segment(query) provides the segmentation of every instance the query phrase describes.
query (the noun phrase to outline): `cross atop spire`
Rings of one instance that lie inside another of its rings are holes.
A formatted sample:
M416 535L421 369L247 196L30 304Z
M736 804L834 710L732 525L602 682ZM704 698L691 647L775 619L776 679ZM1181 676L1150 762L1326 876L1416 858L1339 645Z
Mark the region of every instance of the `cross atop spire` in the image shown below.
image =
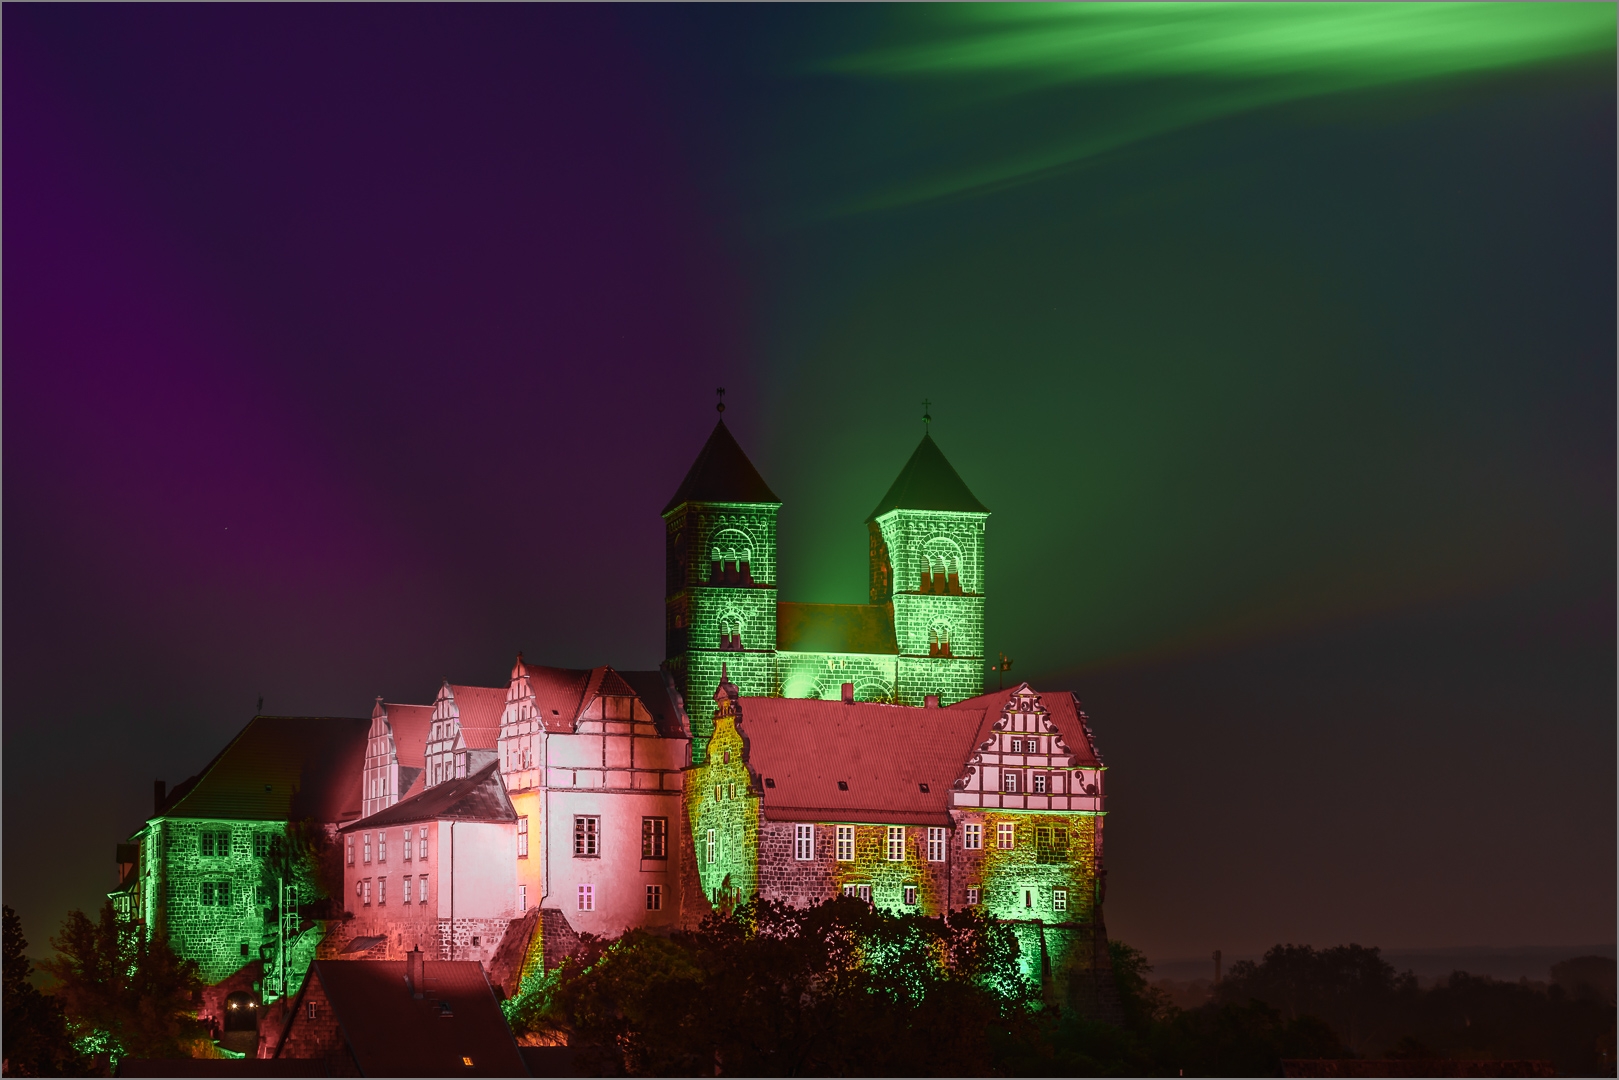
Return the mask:
M724 387L717 387L716 392L717 398L716 411L722 414L725 410L723 398L726 391Z
M924 399L922 403L924 407L923 419L925 427L925 431L929 429L931 421L930 409L931 403L929 399Z

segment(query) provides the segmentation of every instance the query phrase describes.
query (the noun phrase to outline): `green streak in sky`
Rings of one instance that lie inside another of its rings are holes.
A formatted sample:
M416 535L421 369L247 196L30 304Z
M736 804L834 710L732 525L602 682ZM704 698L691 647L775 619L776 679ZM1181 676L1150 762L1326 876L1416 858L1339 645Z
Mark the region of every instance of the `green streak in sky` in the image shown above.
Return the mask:
M987 108L1041 94L1074 94L1070 109L1057 111L1058 120L990 160L925 170L927 175L844 206L846 213L882 209L1025 181L1138 141L1234 114L1290 101L1427 79L1496 72L1613 54L1617 6L1610 3L1483 4L1191 4L972 4L919 8L922 26L906 25L907 44L878 48L831 61L824 70L848 76L913 84L931 82L941 108L971 125ZM941 116L937 138L948 140L955 125ZM1160 93L1130 93L1154 85Z

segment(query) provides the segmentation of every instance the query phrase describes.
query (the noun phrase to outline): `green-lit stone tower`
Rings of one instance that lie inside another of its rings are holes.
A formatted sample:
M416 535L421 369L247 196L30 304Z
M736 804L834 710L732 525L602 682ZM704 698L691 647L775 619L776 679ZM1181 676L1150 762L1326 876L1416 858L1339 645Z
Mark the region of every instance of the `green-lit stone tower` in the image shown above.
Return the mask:
M722 665L742 696L770 696L778 693L775 656L777 621L777 515L781 505L721 419L663 512L666 530L666 654L669 671L682 693L692 730L693 763L703 763L713 727L714 694L721 681Z
M946 704L982 693L984 665L985 531L989 511L977 500L927 433L868 520L870 569L869 598L872 605L891 605L897 653L895 698L900 705L923 705L927 695L938 694Z

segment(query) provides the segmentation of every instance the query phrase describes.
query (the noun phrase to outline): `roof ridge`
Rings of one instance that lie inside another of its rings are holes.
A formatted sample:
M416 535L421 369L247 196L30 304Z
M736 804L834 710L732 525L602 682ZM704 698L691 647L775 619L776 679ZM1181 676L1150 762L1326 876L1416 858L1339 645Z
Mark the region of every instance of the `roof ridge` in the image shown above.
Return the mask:
M661 513L668 514L683 503L771 503L779 505L781 501L770 488L729 430L721 417L683 479L679 487Z
M974 495L926 431L922 439L888 490L868 517L869 522L893 509L906 509L989 514L989 510Z

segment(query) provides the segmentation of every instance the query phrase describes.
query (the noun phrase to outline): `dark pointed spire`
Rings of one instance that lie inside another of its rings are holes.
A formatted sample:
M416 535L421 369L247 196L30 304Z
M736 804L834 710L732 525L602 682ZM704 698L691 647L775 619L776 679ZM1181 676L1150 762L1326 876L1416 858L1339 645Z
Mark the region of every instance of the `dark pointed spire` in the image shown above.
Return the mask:
M933 441L930 434L925 433L920 443L888 491L868 518L870 522L893 508L906 509L982 513L990 513L975 497Z
M721 418L700 452L677 491L661 513L667 514L683 503L763 503L780 504L780 500L768 486L731 434Z

